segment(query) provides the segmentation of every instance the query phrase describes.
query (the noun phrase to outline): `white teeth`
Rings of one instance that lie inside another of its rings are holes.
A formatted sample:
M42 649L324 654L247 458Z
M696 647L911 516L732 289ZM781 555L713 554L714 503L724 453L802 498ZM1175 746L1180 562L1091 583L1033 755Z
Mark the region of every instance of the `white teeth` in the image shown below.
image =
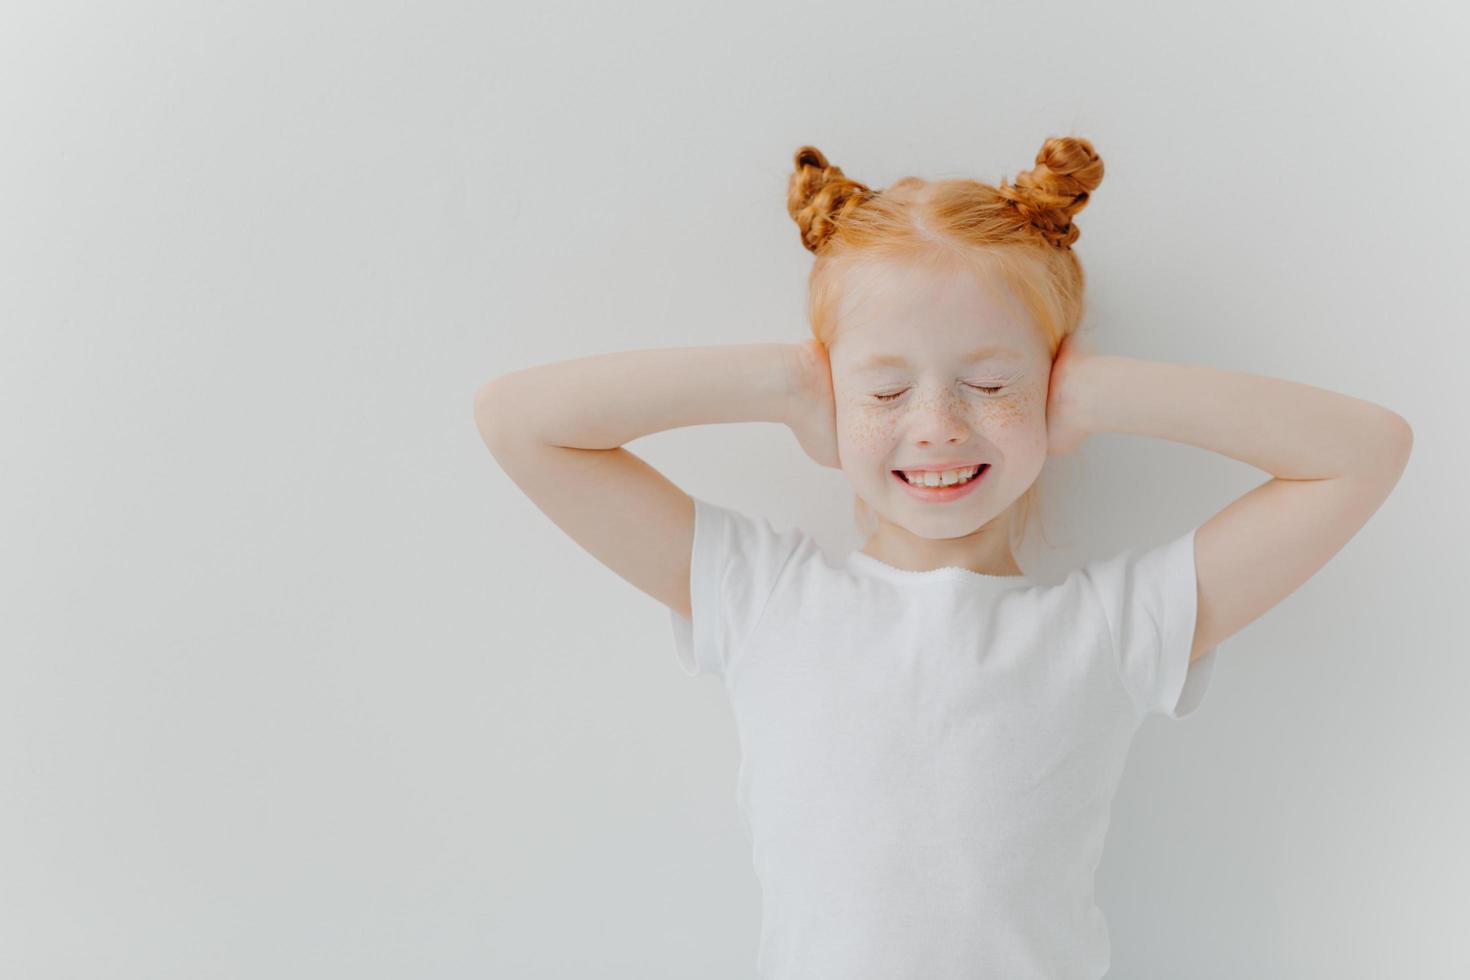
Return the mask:
M911 485L933 487L954 485L965 482L974 477L980 470L981 466L971 466L966 468L946 470L941 472L932 471L911 473L907 471L900 471Z

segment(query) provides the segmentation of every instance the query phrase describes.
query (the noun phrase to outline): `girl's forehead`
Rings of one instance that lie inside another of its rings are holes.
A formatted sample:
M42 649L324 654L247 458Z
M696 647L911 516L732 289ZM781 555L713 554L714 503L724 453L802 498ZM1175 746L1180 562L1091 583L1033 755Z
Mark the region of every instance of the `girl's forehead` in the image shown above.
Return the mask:
M952 365L1009 361L1017 364L1045 354L1039 334L1025 319L1002 307L955 308L943 303L926 309L920 304L898 309L868 308L861 317L840 322L829 353L834 371L930 364Z
M980 343L1024 345L1030 318L1005 286L970 272L917 268L881 268L869 273L853 271L838 307L833 349L862 349L865 354L879 347L900 348L883 352L901 354L903 348L956 345L955 349L968 350Z

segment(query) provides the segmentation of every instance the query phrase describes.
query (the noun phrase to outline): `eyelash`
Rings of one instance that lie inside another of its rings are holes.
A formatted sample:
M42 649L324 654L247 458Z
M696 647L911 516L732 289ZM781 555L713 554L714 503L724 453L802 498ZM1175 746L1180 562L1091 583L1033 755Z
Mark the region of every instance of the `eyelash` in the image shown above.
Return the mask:
M968 387L988 393L995 393L1004 389L1005 385L995 386L979 386L966 383ZM897 392L885 395L876 394L872 397L880 401L890 401L898 397L908 389L904 389Z

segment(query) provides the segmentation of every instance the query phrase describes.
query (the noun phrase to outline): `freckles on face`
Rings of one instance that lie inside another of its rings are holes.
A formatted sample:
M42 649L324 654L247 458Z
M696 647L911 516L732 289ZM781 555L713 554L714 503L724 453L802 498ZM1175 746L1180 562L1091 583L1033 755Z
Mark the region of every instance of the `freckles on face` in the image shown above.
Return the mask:
M885 410L882 406L855 404L846 408L843 414L842 435L848 446L858 455L865 457L881 456L890 450L898 430L898 419L895 413Z
M1016 441L1042 422L1043 394L1033 385L1017 385L1007 394L988 396L979 395L963 396L970 401L964 406L950 406L950 410L974 432L977 438L1002 445L1002 449L1017 449ZM855 394L841 406L839 412L839 433L847 455L868 459L881 459L896 452L905 432L906 406L870 402ZM925 408L925 403L915 401L914 408Z
M987 408L986 417L999 427L1006 429L1013 429L1028 425L1036 418L1041 406L1041 399L1035 386L1028 385L1017 389L1007 397L999 399Z

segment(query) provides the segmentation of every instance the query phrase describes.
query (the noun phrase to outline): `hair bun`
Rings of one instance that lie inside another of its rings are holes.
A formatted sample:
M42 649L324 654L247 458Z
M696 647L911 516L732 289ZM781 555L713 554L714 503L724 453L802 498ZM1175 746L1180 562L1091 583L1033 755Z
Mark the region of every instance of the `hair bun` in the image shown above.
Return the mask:
M1078 137L1054 137L1046 140L1035 159L1036 167L1017 176L1013 187L1003 177L998 189L1002 197L1011 202L1024 218L1057 247L1070 247L1080 235L1072 220L1073 216L1085 207L1093 190L1100 184L1104 171L1103 163L1089 140Z
M843 216L876 192L864 185L845 176L840 167L832 165L816 146L804 145L796 151L794 161L795 169L788 182L788 211L799 227L803 245L811 252L818 253L825 245Z

